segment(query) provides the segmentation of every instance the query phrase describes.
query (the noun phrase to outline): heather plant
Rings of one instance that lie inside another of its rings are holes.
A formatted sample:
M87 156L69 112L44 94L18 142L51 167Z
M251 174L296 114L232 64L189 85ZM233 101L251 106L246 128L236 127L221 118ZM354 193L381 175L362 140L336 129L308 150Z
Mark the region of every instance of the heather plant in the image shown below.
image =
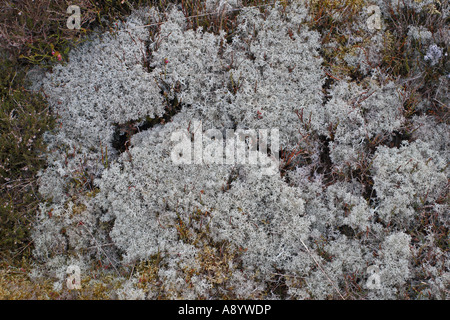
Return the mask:
M0 118L0 236L1 257L6 259L14 256L29 255L30 233L33 219L29 213L35 211L41 199L37 192L36 174L45 166L45 159L43 155L46 149L43 137L44 132L53 128L54 122L49 113L48 107L43 96L39 94L35 94L26 88L27 82L24 72L2 57L0 71L3 75L0 81L0 97L1 101Z
M448 27L446 21L448 14L448 2L424 1L377 1L380 7L389 29L384 38L385 47L383 60L381 66L395 77L400 75L404 78L402 84L411 95L408 100L410 114L416 113L420 115L426 113L435 115L439 121L444 120L447 111L448 97L440 88L448 86L448 81L445 77L448 73L448 58L447 54L449 39ZM428 103L425 109L422 103L419 109L414 107L419 103L416 98L419 93L420 101L424 100Z

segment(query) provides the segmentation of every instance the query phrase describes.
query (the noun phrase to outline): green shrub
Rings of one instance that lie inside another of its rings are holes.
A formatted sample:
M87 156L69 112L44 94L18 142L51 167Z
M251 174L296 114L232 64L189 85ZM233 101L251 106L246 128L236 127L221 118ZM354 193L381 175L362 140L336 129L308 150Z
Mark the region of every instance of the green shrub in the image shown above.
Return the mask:
M44 153L45 149L42 134L53 127L54 119L50 116L45 100L41 95L32 93L25 88L25 73L5 59L0 64L0 96L1 102L0 117L0 253L3 255L17 251L22 252L29 242L28 236L31 225L31 219L39 201L36 190L36 174L45 164Z

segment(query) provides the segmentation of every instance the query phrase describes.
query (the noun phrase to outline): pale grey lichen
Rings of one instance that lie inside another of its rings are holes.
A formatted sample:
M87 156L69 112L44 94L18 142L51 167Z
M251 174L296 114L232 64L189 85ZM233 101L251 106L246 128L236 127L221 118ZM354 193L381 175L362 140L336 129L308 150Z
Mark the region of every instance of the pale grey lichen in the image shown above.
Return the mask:
M401 101L397 92L397 88L393 82L382 85L372 82L368 88L363 88L352 82L341 81L334 86L330 92L331 98L325 106L325 113L327 121L326 127L331 129L326 134L330 137L332 133L334 138L330 145L330 155L334 164L341 167L347 163L354 167L369 142L373 140L382 138L390 134L395 130L400 129L404 121L403 115L401 109Z
M435 44L431 45L430 45L427 51L427 53L424 57L425 62L426 61L429 61L431 66L433 66L437 64L440 60L442 56L443 52L442 48L441 48Z
M342 298L342 290L352 278L368 298L395 298L413 277L411 238L404 230L418 220L418 208L432 207L443 224L448 227L447 205L442 202L448 181L448 126L423 115L405 119L401 89L374 66L380 62L382 35L371 35L372 57L361 50L343 59L351 66L359 69L368 78L358 84L349 79L337 80L327 89L320 53L320 34L306 28L307 10L303 2L267 7L264 14L257 8L241 8L240 1L208 1L207 10L223 12L240 7L234 36L190 29L182 12L173 6L165 16L153 9L134 13L116 32L96 37L72 51L68 64L58 66L40 83L52 108L59 116L60 125L46 137L49 144L48 167L40 176L40 192L49 202L40 206L33 236L37 261L57 279L55 286L60 289L67 264L80 262L86 269L91 258L123 267L158 257L162 261L157 273L162 285L147 292L138 286L139 273L133 274L115 294L122 299L158 298L161 292L169 299L219 298L226 293L238 299L269 297L280 298L269 286L274 281L284 281L287 298ZM174 164L171 157L175 144L171 135L182 132L190 142L199 133L193 126L196 120L201 121L204 129L279 129L281 150L308 150L308 157L301 158L293 167L273 175L262 174L260 167L249 164ZM235 259L227 262L228 275L219 280L205 272L200 261L208 245L216 256L225 247L235 253ZM153 122L144 131L135 133L127 143L125 151L115 150L112 144L116 127L150 118ZM397 147L384 142L411 123L418 127L409 141ZM381 289L366 288L367 268L370 264L380 267ZM434 277L430 284L436 297L441 297L445 279L430 264L425 267ZM153 39L142 25L149 21L158 24ZM177 111L169 116L166 108L172 99L179 103ZM443 260L447 253L433 250ZM364 24L363 13L355 23ZM423 9L407 0L406 5ZM439 270L449 267L440 261Z
M408 30L408 37L409 37L422 43L426 43L430 40L431 40L433 35L432 32L427 29L428 28L422 27L410 26Z
M379 147L375 155L373 163L374 185L379 203L376 211L385 222L395 221L400 226L408 227L417 213L415 208L426 203L432 203L441 196L444 195L448 176L447 159L443 158L426 143L418 140L412 143L404 142L400 148L395 148Z

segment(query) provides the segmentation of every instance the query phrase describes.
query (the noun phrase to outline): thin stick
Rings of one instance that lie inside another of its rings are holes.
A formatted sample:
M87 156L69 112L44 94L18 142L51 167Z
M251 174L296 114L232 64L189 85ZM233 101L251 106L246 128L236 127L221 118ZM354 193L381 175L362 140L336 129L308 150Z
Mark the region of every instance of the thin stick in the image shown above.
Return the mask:
M93 235L87 227L83 224L82 225L88 233L89 233L96 244L96 246L94 246L98 251L102 251L103 253L106 257L110 263L111 265L117 273L118 275L119 273L119 272L115 266L113 262L105 251L101 248L103 246L99 245L99 244Z
M320 269L325 275L328 279L334 288L338 293L343 300L345 300L345 297L341 294L339 290L334 283L323 269L320 264L314 257L307 246L306 246L304 242L300 239L301 242L306 249L308 253L315 262Z

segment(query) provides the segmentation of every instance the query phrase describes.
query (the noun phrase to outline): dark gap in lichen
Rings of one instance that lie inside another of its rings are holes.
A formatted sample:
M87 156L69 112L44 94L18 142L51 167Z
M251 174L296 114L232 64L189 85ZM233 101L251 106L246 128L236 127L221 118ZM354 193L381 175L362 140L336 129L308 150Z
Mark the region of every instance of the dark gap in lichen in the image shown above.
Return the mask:
M320 174L323 174L325 179L324 181L325 183L326 184L333 181L334 179L332 175L332 161L330 155L330 151L329 144L331 141L331 139L323 135L319 135L319 141L321 141L321 144L319 158L320 159L319 164L316 171Z
M132 120L122 124L114 123L115 130L113 135L112 144L113 148L117 150L120 154L128 150L130 144L130 140L133 135L140 132L148 130L159 124L164 124L170 122L175 115L186 105L180 102L179 102L176 95L174 99L170 99L166 97L166 111L163 116L154 118L147 117L143 119L136 120ZM165 94L162 90L160 94Z
M382 144L391 148L400 148L402 144L403 141L406 141L411 142L411 135L409 132L402 130L401 131L395 130L389 138L383 143Z

